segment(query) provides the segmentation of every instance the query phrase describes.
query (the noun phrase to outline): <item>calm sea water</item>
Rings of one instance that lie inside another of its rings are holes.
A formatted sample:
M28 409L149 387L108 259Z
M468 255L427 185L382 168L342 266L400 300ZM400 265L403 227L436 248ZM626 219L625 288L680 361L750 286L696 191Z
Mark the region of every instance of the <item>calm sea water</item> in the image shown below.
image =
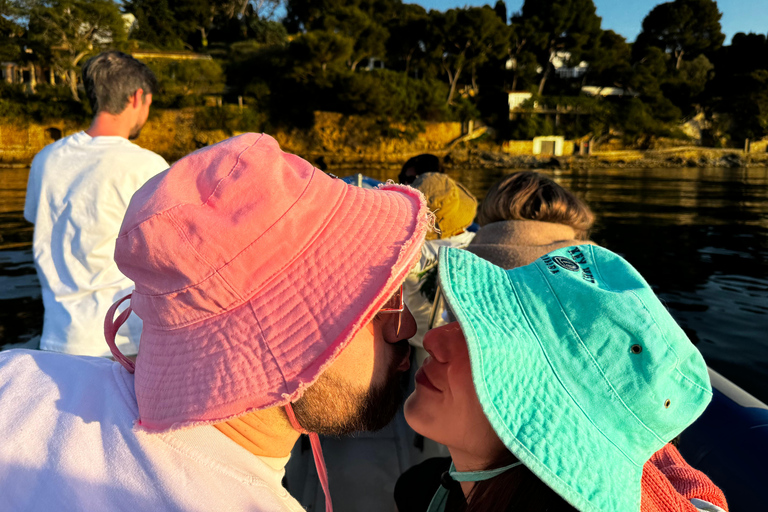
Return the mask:
M691 169L606 169L575 171L544 171L586 200L599 218L591 237L597 242L623 255L644 275L703 354L709 365L762 400L768 402L768 169ZM0 169L0 346L27 340L41 332L43 310L31 253L32 227L23 220L22 214L28 169ZM514 170L450 170L450 175L463 183L481 199L489 187L503 175ZM364 173L379 180L396 179L397 169L368 170Z

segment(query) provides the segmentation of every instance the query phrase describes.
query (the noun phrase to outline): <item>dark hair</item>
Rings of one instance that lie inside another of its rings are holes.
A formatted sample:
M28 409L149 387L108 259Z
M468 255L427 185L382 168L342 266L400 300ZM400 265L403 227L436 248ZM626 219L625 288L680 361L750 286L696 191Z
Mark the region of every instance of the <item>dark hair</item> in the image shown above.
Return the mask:
M516 511L537 512L576 512L574 508L526 467L521 465L491 479L479 482L474 485L464 506L459 507L462 512L512 512ZM509 451L487 469L499 468L512 463L517 460Z
M100 54L88 60L82 68L82 78L86 92L94 113L105 112L116 115L124 111L130 98L138 89L142 89L144 95L142 99L148 94L153 94L157 88L157 81L155 76L147 66L130 55L117 51L108 51Z
M403 166L397 180L403 184L410 184L414 182L416 177L423 174L432 172L439 173L443 173L444 171L441 160L436 156L431 154L421 154L407 160ZM409 168L413 168L415 172L415 176L408 176L406 173Z
M594 215L586 204L568 190L559 185L547 176L531 171L523 171L506 176L492 186L478 209L477 222L482 226L493 222L513 220L535 220L563 224L571 227L575 230L577 239L587 239L589 230L594 222Z

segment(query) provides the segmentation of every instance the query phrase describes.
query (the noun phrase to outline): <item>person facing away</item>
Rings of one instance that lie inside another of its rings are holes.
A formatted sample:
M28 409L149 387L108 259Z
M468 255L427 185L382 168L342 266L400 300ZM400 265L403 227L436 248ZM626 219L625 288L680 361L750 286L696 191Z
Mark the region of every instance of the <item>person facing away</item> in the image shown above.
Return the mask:
M301 433L309 433L321 482L328 495L328 481L317 434L338 435L384 427L401 404L400 376L409 369L409 337L416 331L413 318L402 302L401 285L410 267L417 261L430 218L423 195L408 186L390 185L374 190L353 187L318 170L301 158L281 151L276 141L267 135L248 133L194 152L147 182L132 198L116 243L115 259L119 268L136 283L134 292L111 307L103 330L93 330L92 339L105 338L116 360L14 349L0 355L0 510L303 511L281 484L290 452ZM121 354L114 340L119 326L134 314L142 318L141 350L135 363ZM130 300L130 307L115 318L120 302Z
M588 240L589 231L594 223L594 216L587 204L569 190L561 186L545 175L532 171L522 171L505 176L491 187L478 209L477 221L481 228L469 245L468 250L506 269L510 269L530 263L547 253L558 248L583 243Z
M415 180L419 176L426 173L444 173L443 164L439 157L431 154L421 154L411 158L405 162L398 177L399 183L411 185Z
M713 396L704 360L641 276L625 259L601 247L585 244L557 249L525 266L506 270L465 251L445 247L440 251L439 282L455 322L428 331L423 344L430 355L415 376L416 387L405 403L405 418L414 430L448 447L452 460L444 463L432 459L406 472L397 483L395 496L399 512L579 511L584 512L717 512L729 508L721 491L703 474L690 467L670 442L702 413Z
M147 180L169 167L163 158L130 142L138 136L147 119L156 83L154 75L144 64L124 53L112 51L97 55L85 63L82 73L83 82L95 115L90 128L59 140L47 146L34 157L30 170L24 213L25 219L34 224L33 253L45 310L40 349L81 355L108 356L110 351L93 335L102 328L105 314L113 302L129 293L134 284L116 267L113 255L118 232L131 197ZM117 343L126 354L135 355L138 351L141 321L132 316L116 336Z

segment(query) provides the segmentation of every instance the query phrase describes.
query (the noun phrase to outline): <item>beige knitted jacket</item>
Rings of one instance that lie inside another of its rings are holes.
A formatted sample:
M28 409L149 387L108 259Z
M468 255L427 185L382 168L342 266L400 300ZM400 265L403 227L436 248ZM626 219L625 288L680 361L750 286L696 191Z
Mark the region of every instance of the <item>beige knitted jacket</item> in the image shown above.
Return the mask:
M590 244L594 243L586 240L576 240L574 231L571 227L560 224L528 220L513 221L496 222L485 225L478 232L468 247L467 250L505 269L510 269L529 264L544 255L559 248L575 245Z

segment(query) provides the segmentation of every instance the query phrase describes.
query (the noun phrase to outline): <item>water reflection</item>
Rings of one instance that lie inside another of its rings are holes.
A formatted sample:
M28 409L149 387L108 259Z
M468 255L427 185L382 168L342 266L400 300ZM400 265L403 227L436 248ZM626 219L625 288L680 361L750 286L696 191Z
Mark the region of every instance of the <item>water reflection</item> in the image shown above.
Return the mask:
M768 401L768 236L768 169L644 169L582 172L578 178L563 172L560 182L576 191L592 205L599 218L593 237L596 241L622 254L637 267L657 292L686 332L698 345L710 365L764 400Z
M590 204L598 218L593 234L595 241L623 255L640 270L702 352L710 365L763 400L768 401L768 238L768 169L712 169L684 168L680 169L637 169L559 170L545 171L561 184L573 190ZM40 332L43 311L31 256L32 228L22 218L27 169L0 169L0 345L23 340ZM490 185L512 170L461 169L448 171L451 176L464 184L481 200ZM396 179L399 169L394 167L363 171L368 175L381 180Z

